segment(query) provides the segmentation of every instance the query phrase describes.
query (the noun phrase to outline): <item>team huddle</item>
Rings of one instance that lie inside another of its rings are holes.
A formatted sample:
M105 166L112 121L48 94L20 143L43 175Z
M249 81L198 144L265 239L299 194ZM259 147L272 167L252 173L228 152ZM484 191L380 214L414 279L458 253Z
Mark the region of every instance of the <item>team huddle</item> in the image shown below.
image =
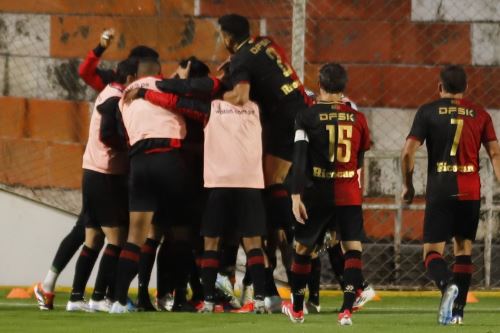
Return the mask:
M304 314L321 311L319 295L321 267L319 249L327 249L332 269L343 291L343 301L338 316L339 325L352 325L352 314L376 295L362 273L362 242L364 238L361 176L365 151L370 150L371 140L366 118L344 94L348 79L347 70L339 64L327 63L320 68L317 97L308 93L280 47L269 37L250 37L249 21L243 16L232 14L219 17L220 35L231 57L219 67L219 76L211 76L208 66L194 56L183 60L170 78L163 78L158 52L146 46L137 46L112 71L98 68L100 58L112 41L113 30L105 30L97 47L89 53L79 70L81 78L98 92L91 119L87 146L83 157L82 210L75 226L61 243L46 278L34 289L41 310L53 310L55 284L58 276L83 243L76 265L71 295L66 311L124 313L132 311L247 312L263 313L282 312L294 323L303 323ZM414 195L412 179L415 152L425 141L429 157L424 228L424 259L426 270L442 293L438 317L439 324L462 324L466 298L472 274L471 252L478 225L480 203L479 150L483 144L493 164L496 177L500 181L500 151L490 115L481 107L462 98L468 84L462 67L451 65L442 69L439 87L440 99L419 108L402 153L403 200L411 204ZM281 301L273 275L277 262L277 249L281 255L292 293L292 301ZM241 299L234 295L236 257L240 244L246 253L246 266ZM103 246L94 289L89 302L83 300L86 286ZM455 262L451 273L443 257L445 243L452 238L454 242ZM157 293L153 304L148 289L155 261L157 265ZM139 282L137 303L128 299L129 286L137 275Z

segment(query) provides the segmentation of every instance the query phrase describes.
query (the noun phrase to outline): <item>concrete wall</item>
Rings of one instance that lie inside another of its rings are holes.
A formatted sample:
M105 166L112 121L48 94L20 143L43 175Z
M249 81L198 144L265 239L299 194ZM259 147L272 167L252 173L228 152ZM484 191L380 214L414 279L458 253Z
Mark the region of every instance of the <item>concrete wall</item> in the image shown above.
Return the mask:
M2 268L0 272L0 285L32 285L36 282L42 280L50 267L54 255L60 242L72 228L76 220L76 216L37 203L16 195L0 190L0 211L2 215L0 222L0 264ZM58 286L72 286L75 265L79 250L58 279ZM93 286L98 265L98 261L89 282L89 286ZM156 275L155 270L152 275L152 286L156 286ZM131 286L135 288L138 284L134 281Z

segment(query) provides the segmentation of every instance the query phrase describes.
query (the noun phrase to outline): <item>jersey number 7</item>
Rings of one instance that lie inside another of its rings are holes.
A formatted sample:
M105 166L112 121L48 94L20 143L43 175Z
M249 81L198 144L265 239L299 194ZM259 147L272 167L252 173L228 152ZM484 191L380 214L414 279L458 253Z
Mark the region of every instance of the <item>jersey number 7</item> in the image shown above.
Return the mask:
M452 125L457 125L453 141L453 144L450 152L450 156L456 156L457 151L461 136L463 127L463 119L455 118L451 118L450 121Z
M339 162L346 163L350 161L351 155L351 147L352 129L352 125L338 125L338 143L336 146L337 137L336 133L337 125L326 125L326 129L329 134L329 156L330 162L334 162L336 157ZM340 144L344 146L344 150L340 148Z

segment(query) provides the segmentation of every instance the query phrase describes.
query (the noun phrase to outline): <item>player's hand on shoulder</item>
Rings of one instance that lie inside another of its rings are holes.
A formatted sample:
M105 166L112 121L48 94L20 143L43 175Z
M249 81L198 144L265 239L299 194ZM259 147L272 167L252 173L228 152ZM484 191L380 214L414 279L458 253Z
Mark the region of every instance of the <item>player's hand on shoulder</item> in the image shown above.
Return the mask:
M294 215L294 216L298 223L305 224L308 217L306 208L303 202L302 202L300 194L294 194L290 197L292 197L292 211Z
M186 79L190 76L189 75L191 67L191 61L188 61L188 62L185 68L179 65L173 75L174 78L177 77L181 79Z
M101 47L106 48L108 48L111 44L115 34L115 32L113 28L111 28L106 30L101 34L100 39L100 43Z
M404 203L409 204L411 204L413 201L415 194L415 190L413 186L407 186L403 184L402 194L401 197Z

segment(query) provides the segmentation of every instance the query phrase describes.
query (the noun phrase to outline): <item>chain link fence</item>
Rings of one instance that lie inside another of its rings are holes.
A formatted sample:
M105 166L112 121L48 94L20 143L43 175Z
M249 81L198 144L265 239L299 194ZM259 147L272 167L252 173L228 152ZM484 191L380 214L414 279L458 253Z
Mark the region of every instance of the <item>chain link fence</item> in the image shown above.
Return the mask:
M366 155L364 179L366 241L364 256L366 278L381 288L423 288L432 286L423 273L421 253L426 164L425 147L421 151L417 162L415 179L418 198L416 204L405 208L400 200L399 154L417 107L437 97L438 74L441 66L450 63L464 65L469 77L468 97L488 108L500 132L500 0L233 0L93 0L82 2L63 0L28 0L17 2L0 0L0 112L0 187L69 212L78 213L81 203L80 194L81 158L86 140L92 102L97 94L78 77L78 66L89 51L97 45L100 33L106 28L113 27L117 33L112 45L104 54L101 66L109 68L126 57L130 49L140 43L159 50L164 74L168 75L182 58L195 55L208 63L213 70L228 56L217 30L217 17L234 12L250 17L252 34L272 36L285 50L308 88L317 91L317 72L323 63L333 61L344 64L348 68L349 80L347 94L367 116L373 139L372 151ZM481 221L474 253L475 272L472 281L476 288L500 288L499 189L495 186L489 160L481 158L483 190ZM322 281L326 287L335 283L326 268Z

